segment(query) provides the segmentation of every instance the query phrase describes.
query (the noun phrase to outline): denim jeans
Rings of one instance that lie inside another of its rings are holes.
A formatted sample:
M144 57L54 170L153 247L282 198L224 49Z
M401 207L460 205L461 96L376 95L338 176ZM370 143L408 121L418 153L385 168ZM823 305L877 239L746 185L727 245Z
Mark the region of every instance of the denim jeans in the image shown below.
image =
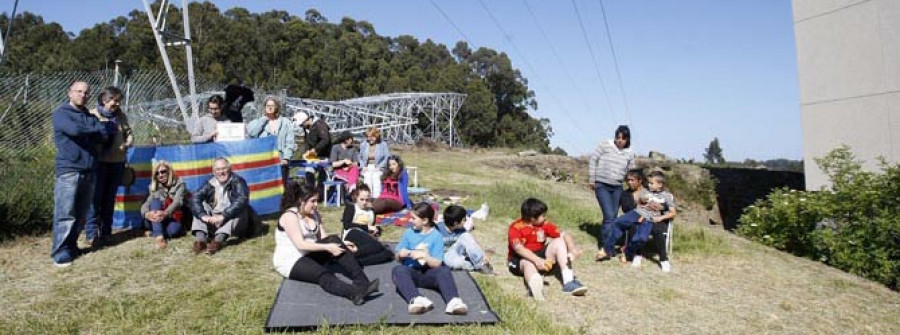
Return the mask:
M620 204L621 195L623 191L622 185L611 185L600 182L595 182L595 195L600 206L603 216L603 225L605 226L612 222L617 216Z
M172 238L181 236L183 232L181 223L174 220L170 217L168 217L158 222L152 222L145 219L144 222L146 228L151 231L151 237L163 236L166 238ZM163 210L163 203L158 199L152 199L149 205L149 211Z
M647 234L649 234L649 230L653 226L645 220L641 224L641 217L636 211L630 211L614 220L604 232L603 241L603 248L607 255L615 255L615 244L624 233L632 227L638 226L638 231L632 239L634 242L638 241L641 236L645 236L642 229L646 229Z
M484 252L471 234L467 233L462 233L457 239L455 243L446 250L444 256L444 263L452 269L472 270L479 269L483 266L484 256Z
M94 189L94 171L84 171L80 172L68 172L55 176L54 193L53 238L51 256L56 263L67 263L73 261L77 254L78 250L76 241L83 226L90 207Z
M125 163L112 163L100 162L96 171L96 177L93 199L87 218L85 226L85 235L87 240L95 240L99 237L106 237L112 234L112 222L114 211L115 200L119 185L121 181Z

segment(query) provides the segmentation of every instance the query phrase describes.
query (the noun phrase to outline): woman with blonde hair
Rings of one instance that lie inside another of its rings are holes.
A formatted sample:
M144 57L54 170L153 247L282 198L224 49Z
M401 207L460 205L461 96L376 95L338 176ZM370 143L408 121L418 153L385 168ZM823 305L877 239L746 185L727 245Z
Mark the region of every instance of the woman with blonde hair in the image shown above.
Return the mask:
M295 131L291 120L280 115L281 103L277 97L269 95L264 99L264 115L250 122L247 127L247 133L250 138L255 138L273 136L277 136L276 147L280 155L283 180L285 184L289 176L290 162L297 147L295 139Z
M390 154L387 144L381 139L381 131L375 127L370 127L365 133L367 140L360 144L358 163L360 168L372 165L382 170L386 169L388 158Z
M166 238L178 237L184 233L181 224L183 214L182 208L185 190L185 184L175 173L170 163L164 160L159 160L152 169L152 176L148 196L141 207L141 214L145 222L145 226L150 232L150 236L154 237L158 248L163 249L167 247Z

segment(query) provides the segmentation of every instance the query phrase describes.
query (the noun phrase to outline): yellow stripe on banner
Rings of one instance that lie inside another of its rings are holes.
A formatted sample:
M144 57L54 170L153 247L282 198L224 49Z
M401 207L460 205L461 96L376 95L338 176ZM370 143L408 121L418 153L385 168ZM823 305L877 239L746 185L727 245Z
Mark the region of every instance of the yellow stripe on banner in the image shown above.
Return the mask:
M128 166L135 170L136 171L151 171L152 169L152 163L148 162L146 163L128 163Z
M114 206L114 211L139 211L141 207L142 203L142 202L137 201L133 201L131 202L116 202Z
M250 199L252 200L256 200L271 197L277 195L283 194L283 185L278 185L278 186L253 192L251 192Z
M277 150L272 151L242 155L230 156L228 159L230 163L235 164L266 160L274 157L278 157L279 154ZM204 160L196 160L186 161L170 162L175 170L186 170L211 167L215 159L206 159Z

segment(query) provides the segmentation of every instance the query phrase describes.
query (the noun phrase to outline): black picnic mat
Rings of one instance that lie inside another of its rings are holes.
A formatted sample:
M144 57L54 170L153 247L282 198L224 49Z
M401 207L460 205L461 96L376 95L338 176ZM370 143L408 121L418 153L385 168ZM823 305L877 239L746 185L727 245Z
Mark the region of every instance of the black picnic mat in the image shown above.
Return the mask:
M460 297L468 307L468 315L447 315L444 311L446 304L436 290L420 289L421 294L434 302L434 309L421 315L410 315L407 311L407 304L397 292L391 278L391 269L400 263L390 262L365 267L364 271L371 280L378 278L380 282L380 292L369 296L365 304L357 306L347 299L329 294L317 285L288 279L283 280L267 319L265 327L265 331L312 330L324 325L337 326L376 324L402 325L419 324L435 325L452 324L494 324L499 322L499 317L490 307L479 287L469 273L464 271L453 271L453 275Z

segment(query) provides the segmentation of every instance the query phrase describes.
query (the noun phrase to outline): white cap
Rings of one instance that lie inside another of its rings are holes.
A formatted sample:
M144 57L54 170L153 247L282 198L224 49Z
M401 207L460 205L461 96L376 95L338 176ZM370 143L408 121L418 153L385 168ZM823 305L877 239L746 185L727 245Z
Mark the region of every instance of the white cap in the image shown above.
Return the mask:
M302 127L303 123L308 119L309 119L309 115L305 112L301 111L299 111L293 115L293 124L297 127Z

